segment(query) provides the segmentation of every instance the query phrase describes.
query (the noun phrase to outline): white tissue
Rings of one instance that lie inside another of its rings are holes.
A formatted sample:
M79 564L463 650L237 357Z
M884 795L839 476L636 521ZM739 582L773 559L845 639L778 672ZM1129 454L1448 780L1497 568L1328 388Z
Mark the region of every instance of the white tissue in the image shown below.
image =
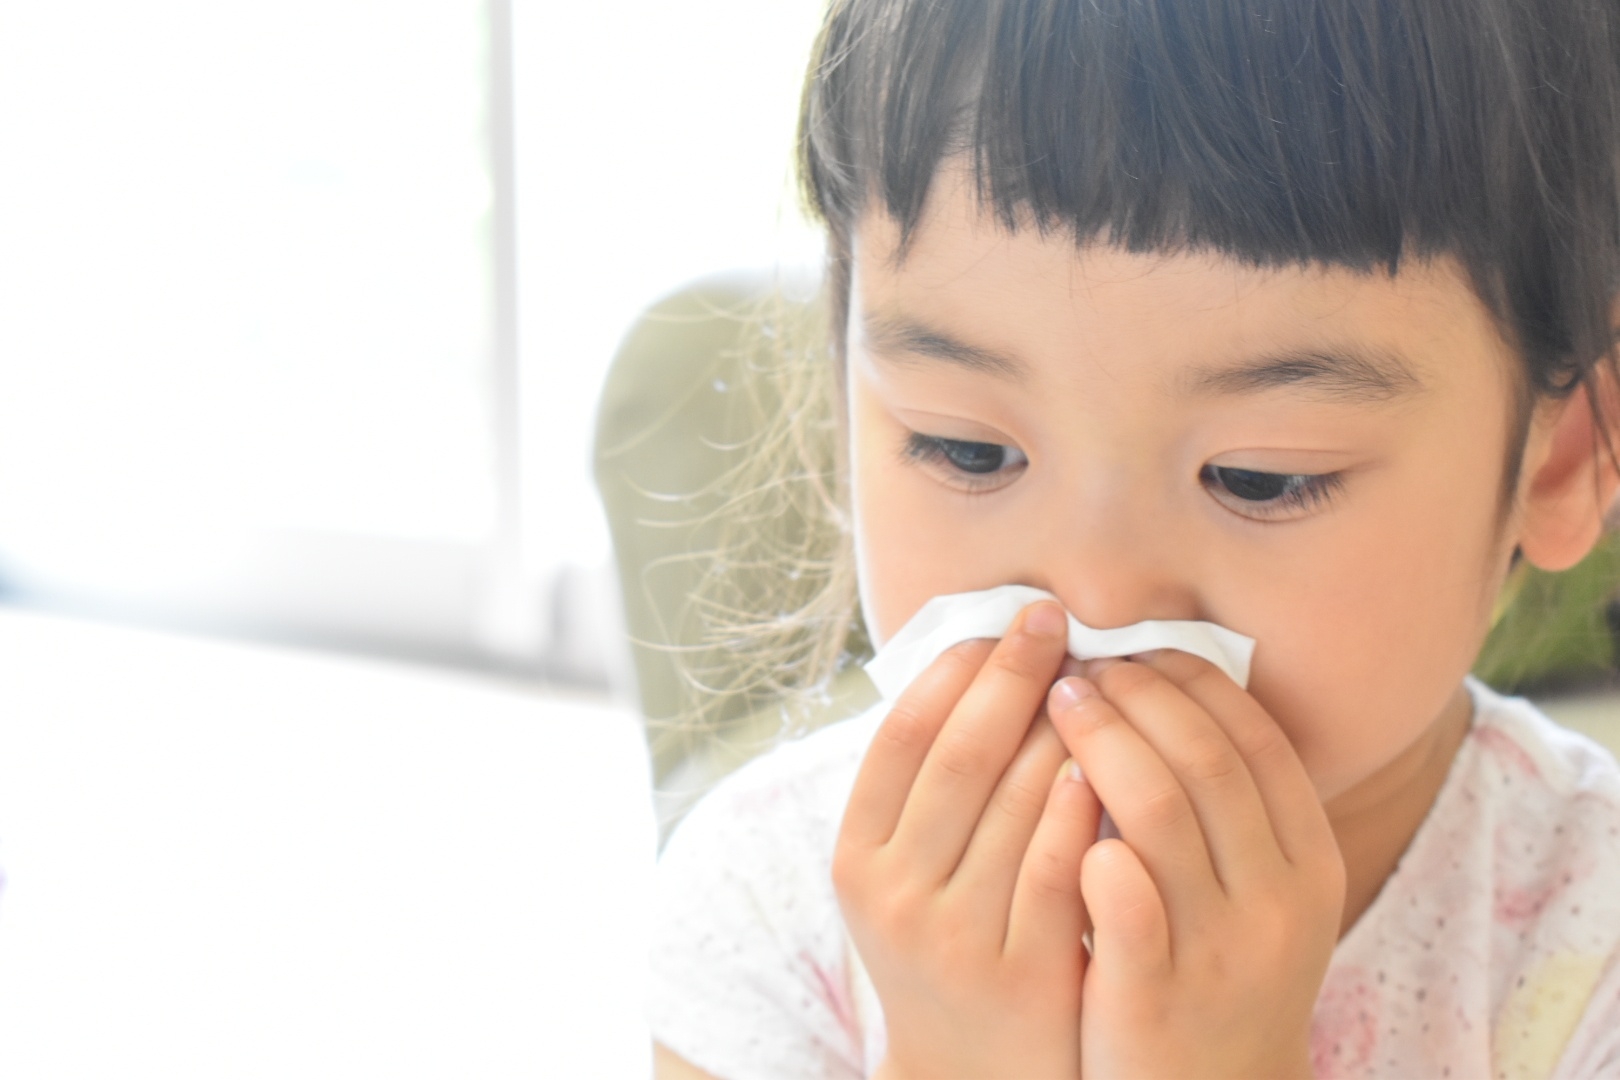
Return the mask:
M1020 611L1038 600L1057 600L1051 593L1030 586L1007 585L982 591L936 597L927 603L864 668L886 701L892 701L945 650L964 640L1002 637ZM1069 654L1080 660L1125 656L1160 649L1176 649L1203 658L1222 670L1241 686L1247 686L1255 640L1209 622L1190 621L1147 621L1112 629L1091 629L1069 614Z
M1002 638L1020 611L1038 600L1057 600L1052 594L1034 587L1009 585L976 592L941 596L929 601L864 667L886 702L893 702L940 654L958 642L978 638ZM1196 621L1146 621L1114 629L1091 629L1069 614L1069 654L1080 660L1126 656L1159 649L1175 649L1205 658L1246 689L1255 640L1212 623ZM853 943L849 947L857 1003L864 1004L863 1015L880 1016L877 996ZM1099 822L1098 840L1121 836L1106 808ZM1093 952L1091 932L1083 938L1088 953Z

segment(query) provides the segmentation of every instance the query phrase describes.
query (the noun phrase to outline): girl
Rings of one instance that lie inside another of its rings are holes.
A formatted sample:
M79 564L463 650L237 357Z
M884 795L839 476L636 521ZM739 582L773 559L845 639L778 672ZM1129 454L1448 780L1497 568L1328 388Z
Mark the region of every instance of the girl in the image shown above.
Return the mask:
M826 223L852 559L867 632L880 647L931 597L1015 583L1049 590L1003 637L951 649L892 703L779 749L726 780L681 826L662 860L652 1013L661 1077L1620 1076L1620 772L1606 753L1467 678L1513 561L1564 569L1594 546L1617 482L1613 458L1615 295L1620 279L1620 11L1577 0L834 0L809 73L800 144L808 201ZM1247 690L1202 660L1173 650L1081 665L1065 658L1064 609L1095 628L1156 619L1207 620L1258 640ZM1120 835L1096 840L1103 805Z

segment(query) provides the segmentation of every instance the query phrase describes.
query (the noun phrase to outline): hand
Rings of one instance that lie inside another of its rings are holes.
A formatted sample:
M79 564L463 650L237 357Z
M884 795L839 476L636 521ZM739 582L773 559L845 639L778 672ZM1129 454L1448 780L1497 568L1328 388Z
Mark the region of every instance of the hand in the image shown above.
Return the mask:
M1122 837L1093 845L1083 861L1082 892L1094 926L1094 946L1082 997L1083 1073L1090 1077L1310 1077L1309 1034L1312 1010L1336 940L1344 895L1344 867L1324 810L1291 744L1258 702L1212 665L1186 654L1166 650L1132 662L1102 661L1087 665L1087 678L1065 678L1054 687L1048 704L1053 724L1109 810Z
M945 653L903 694L878 731L856 779L835 850L832 874L847 925L882 1003L888 1035L888 1056L878 1076L894 1078L1075 1078L1080 1073L1080 998L1085 962L1082 936L1087 928L1079 886L1081 859L1095 838L1101 807L1085 781L1072 778L1063 744L1043 714L1043 701L1065 667L1067 623L1061 607L1045 601L1027 608L1003 641L965 643Z

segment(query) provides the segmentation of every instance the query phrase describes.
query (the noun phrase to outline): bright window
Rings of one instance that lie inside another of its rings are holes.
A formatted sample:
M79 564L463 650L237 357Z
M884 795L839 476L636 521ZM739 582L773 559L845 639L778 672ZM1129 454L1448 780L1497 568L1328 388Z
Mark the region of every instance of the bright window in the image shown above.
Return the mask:
M565 566L603 573L607 539L589 482L588 450L595 395L617 340L635 313L662 293L707 271L814 257L814 237L797 218L787 178L797 91L822 0L561 4L548 0L455 0L403 5L370 0L291 0L267 6L159 0L137 5L52 5L0 0L0 515L0 577L17 597L210 626L460 657L537 658L547 647L551 585Z

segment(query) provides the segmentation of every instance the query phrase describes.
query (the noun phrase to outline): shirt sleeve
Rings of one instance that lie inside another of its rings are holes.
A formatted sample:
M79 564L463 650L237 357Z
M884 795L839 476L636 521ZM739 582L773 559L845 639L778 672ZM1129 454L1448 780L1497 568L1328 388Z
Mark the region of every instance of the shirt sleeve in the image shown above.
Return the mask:
M1575 1029L1553 1074L1554 1080L1620 1080L1620 954L1611 957L1590 998L1584 1014Z
M706 797L678 827L660 860L655 888L648 1016L654 1039L692 1064L724 1080L847 1079L864 1077L861 1037L852 998L844 930L829 877L838 817L829 815L825 768L804 767L806 754L778 752L735 773Z

